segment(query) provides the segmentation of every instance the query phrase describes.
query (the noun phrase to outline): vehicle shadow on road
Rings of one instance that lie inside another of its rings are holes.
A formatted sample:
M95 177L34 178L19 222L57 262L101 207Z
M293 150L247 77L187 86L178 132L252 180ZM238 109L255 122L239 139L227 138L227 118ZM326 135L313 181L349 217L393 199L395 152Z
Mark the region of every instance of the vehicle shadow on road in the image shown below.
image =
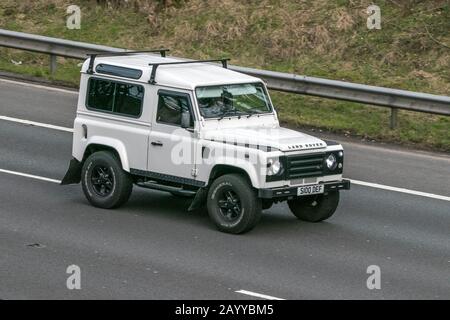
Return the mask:
M165 192L135 188L128 202L119 208L111 210L107 210L91 207L87 200L83 197L82 192L72 192L68 195L72 204L85 207L87 211L94 211L100 214L105 214L109 213L122 216L130 215L134 215L151 218L156 218L162 221L201 227L216 230L209 218L206 206L190 211L188 209L191 203L192 199L175 196L169 193ZM309 234L312 233L330 232L330 228L334 227L333 218L329 221L318 223L311 223L300 221L290 213L288 208L283 204L278 204L269 209L262 212L262 216L258 225L249 234L280 234L280 230L284 235L292 235L305 233Z
M187 211L192 201L192 198L187 198L175 196L169 193L151 190L135 190L128 203L123 206L123 209L137 214L157 216L162 216L170 218L176 218L184 220L207 220L208 218L206 208L200 208L193 211Z

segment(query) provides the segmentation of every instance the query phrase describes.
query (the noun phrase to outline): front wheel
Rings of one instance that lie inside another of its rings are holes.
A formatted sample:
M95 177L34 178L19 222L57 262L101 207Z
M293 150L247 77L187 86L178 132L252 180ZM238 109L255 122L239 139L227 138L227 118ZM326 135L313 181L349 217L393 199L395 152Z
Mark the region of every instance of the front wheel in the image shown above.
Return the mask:
M116 208L125 203L130 197L132 190L132 180L129 174L123 170L119 161L112 153L105 151L100 151L92 154L88 157L83 165L82 172L82 185L83 191L87 199L93 206L107 209Z
M255 191L243 176L236 174L227 174L216 179L212 184L208 192L207 205L209 215L216 225L219 230L227 233L238 234L246 232L252 229L259 222L261 215L261 201L257 196Z
M298 219L309 222L319 222L325 220L329 218L333 215L337 208L339 201L339 191L333 191L325 194L300 197L292 200L288 200L288 205L291 211Z

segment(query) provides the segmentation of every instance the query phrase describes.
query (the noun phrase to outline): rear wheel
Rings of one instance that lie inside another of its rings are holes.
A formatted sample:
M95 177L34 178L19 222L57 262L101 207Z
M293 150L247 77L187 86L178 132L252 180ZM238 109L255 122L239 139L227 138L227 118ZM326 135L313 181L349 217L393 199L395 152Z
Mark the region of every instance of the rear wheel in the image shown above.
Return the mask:
M304 221L313 222L319 222L325 220L329 218L333 215L337 208L339 201L339 191L334 191L324 194L301 197L288 201L288 205L292 213L299 219Z
M120 162L112 153L105 151L100 151L90 155L83 165L82 172L82 179L81 179L83 191L89 202L94 206L107 209L116 208L125 203L129 198L131 194L133 184L130 175L122 169Z
M219 230L228 233L238 234L246 232L252 229L259 222L261 215L261 200L257 198L256 192L254 190L243 176L236 174L227 174L216 179L212 184L208 192L207 205L209 215L216 225Z

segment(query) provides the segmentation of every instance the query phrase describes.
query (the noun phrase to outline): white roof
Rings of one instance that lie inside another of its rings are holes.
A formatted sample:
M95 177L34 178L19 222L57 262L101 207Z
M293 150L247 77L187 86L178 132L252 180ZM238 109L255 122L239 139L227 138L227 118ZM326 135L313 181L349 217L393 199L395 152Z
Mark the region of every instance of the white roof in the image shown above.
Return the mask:
M193 90L197 87L225 84L232 84L261 82L261 79L227 69L217 64L203 63L196 63L194 64L164 65L158 66L156 74L156 81L157 85L176 87L184 89ZM170 58L165 58L150 54L136 54L125 56L103 56L95 58L94 71L97 64L101 63L111 65L138 69L142 71L142 77L137 81L148 82L150 78L152 67L148 64L155 63L176 62L185 60ZM87 59L83 65L81 72L86 72L88 68L90 59Z

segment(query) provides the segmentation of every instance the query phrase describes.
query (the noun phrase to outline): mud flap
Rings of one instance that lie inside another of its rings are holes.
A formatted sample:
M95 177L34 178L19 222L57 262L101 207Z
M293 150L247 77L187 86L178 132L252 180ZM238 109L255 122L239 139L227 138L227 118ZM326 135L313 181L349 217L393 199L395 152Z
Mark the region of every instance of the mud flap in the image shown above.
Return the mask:
M73 158L70 162L68 170L61 182L61 185L76 184L80 183L81 179L81 175L82 163L77 160L77 159Z
M208 188L199 188L189 208L188 209L189 212L200 208L206 201L207 200Z

